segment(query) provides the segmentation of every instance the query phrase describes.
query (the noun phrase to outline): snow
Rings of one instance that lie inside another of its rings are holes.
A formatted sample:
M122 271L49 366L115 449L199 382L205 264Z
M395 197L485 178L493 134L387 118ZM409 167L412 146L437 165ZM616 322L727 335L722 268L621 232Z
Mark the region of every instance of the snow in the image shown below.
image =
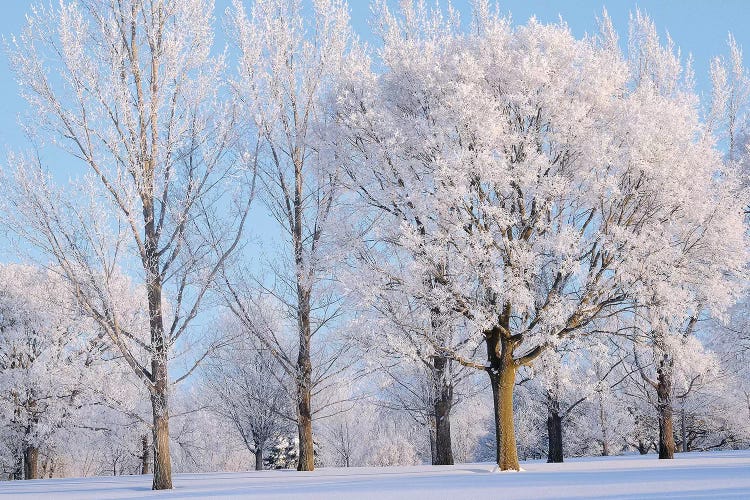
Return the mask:
M552 498L659 498L663 499L730 498L750 498L750 450L742 451L680 454L673 461L658 461L654 455L598 458L572 459L563 464L548 464L538 461L523 462L524 472L511 474L493 473L493 464L465 464L454 466L431 466L364 468L325 468L306 473L287 470L237 473L182 474L175 475L175 490L154 493L150 489L151 476L131 476L4 482L0 483L0 499L117 499L188 498L225 499L229 498L320 499L448 499L452 500L487 498L537 499Z

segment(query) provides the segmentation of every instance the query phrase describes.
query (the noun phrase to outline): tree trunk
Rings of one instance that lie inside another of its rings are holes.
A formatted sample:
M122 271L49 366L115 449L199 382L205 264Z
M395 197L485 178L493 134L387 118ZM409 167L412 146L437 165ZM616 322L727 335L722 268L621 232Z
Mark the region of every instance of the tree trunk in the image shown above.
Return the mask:
M142 443L141 466L141 474L146 475L150 473L150 465L151 459L150 454L151 448L149 442L148 435L142 435Z
M152 436L154 452L153 461L153 479L152 488L155 490L172 489L171 462L169 440L169 418L168 395L169 384L168 365L168 353L169 347L164 334L162 289L162 279L158 248L158 238L155 231L155 224L153 200L153 192L148 192L144 199L143 210L145 226L145 259L143 263L146 274L146 289L149 311L149 324L152 353L151 364L151 395L153 422L152 427ZM143 169L152 176L153 168Z
M254 454L255 458L255 471L262 471L264 467L263 466L263 446L256 443L255 448Z
M430 444L431 460L431 465L437 465L436 436L436 422L434 418L431 418L429 423L428 423Z
M548 407L547 427L548 435L548 463L562 463L564 459L563 450L562 417L559 413L559 402L555 399L551 399L550 402L552 405Z
M433 375L436 397L434 406L435 424L435 455L433 465L454 465L454 460L452 450L451 436L450 417L453 401L453 390L452 386L447 379L447 373L449 360L443 357L435 357L433 367Z
M515 384L516 364L513 358L513 345L511 339L501 334L500 328L495 328L485 333L488 354L489 368L487 369L490 379L493 396L494 415L496 439L496 457L499 470L520 470L514 426L513 403L513 392ZM508 331L507 325L504 330Z
M687 453L689 450L689 446L687 438L686 425L686 420L685 411L683 407L681 410L681 448L683 453Z
M602 456L609 456L610 452L609 448L608 433L606 415L604 408L603 397L600 391L598 394L598 412L600 429L602 434Z
M153 479L152 488L155 490L172 489L171 462L169 436L169 421L168 400L166 387L160 387L157 383L157 389L151 396L153 416L153 445L154 449L153 466ZM166 377L166 365L163 366L164 373L163 376Z
M35 446L28 446L23 450L24 472L24 479L28 480L33 479L39 479L39 449Z
M675 450L674 432L673 423L672 388L672 379L671 374L672 362L670 358L665 354L660 362L657 380L657 395L658 401L657 405L659 426L659 459L673 459Z
M298 388L298 424L299 446L299 455L297 469L299 471L310 471L314 470L314 451L312 427L311 392L309 386L309 374L306 382L303 380Z

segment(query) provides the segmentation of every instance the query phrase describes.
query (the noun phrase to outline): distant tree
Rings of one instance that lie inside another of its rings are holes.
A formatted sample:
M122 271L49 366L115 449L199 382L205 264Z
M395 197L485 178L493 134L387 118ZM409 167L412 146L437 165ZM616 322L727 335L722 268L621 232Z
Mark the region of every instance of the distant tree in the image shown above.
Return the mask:
M255 455L255 470L263 470L264 452L288 427L293 421L290 417L291 398L286 386L289 382L284 371L279 369L276 358L249 332L245 331L234 321L227 324L233 331L238 326L241 333L231 340L227 342L227 346L214 352L208 357L203 372L203 378L208 400L212 410L230 422L240 435L248 450Z
M18 479L40 479L43 467L42 462L45 457L53 459L58 435L63 435L78 425L81 407L92 399L88 367L96 358L97 344L87 342L93 325L80 315L73 302L64 295L62 283L55 275L44 270L24 265L0 265L0 404L0 438L6 451L0 457L12 471L13 476Z

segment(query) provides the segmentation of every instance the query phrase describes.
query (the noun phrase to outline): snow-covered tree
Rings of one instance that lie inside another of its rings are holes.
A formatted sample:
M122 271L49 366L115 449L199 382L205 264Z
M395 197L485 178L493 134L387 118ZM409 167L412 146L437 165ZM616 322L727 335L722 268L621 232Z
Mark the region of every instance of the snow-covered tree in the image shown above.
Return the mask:
M660 45L631 43L646 52L641 65L632 65L621 52L606 17L599 37L576 40L564 24L544 25L534 20L517 28L482 1L476 3L472 30L462 31L454 14L445 17L421 3L405 2L399 15L382 6L382 74L375 76L364 66L350 72L337 100L337 113L353 186L372 210L381 244L395 244L409 253L412 271L399 277L415 298L438 306L445 319L461 313L474 334L449 356L488 374L495 400L498 466L502 469L519 469L513 421L513 395L517 371L560 340L580 330L600 316L629 310L655 286L672 302L659 305L662 314L675 321L693 307L710 307L717 311L734 301L746 260L743 219L736 210L737 182L699 121L696 97L688 85L676 85L674 75L682 72L678 58ZM425 285L424 275L431 275L439 262L450 262L450 277ZM486 361L472 355L482 342L486 348Z
M290 409L292 398L286 387L290 382L284 371L279 369L277 360L252 333L242 329L242 324L235 320L227 323L225 330L238 330L223 348L212 353L208 358L203 371L203 381L207 395L206 399L215 413L223 417L240 435L248 450L255 455L255 470L263 470L264 454L270 445L286 431L292 421Z
M237 130L234 109L224 101L223 58L212 56L212 0L80 0L33 8L23 32L8 45L10 63L33 114L29 128L40 141L60 147L88 173L61 189L35 156L12 156L9 163L14 167L5 215L7 225L53 260L85 312L96 321L148 391L152 406L154 489L171 489L171 467L169 449L169 390L182 374L171 380L168 360L175 345L183 340L223 264L236 247L249 209L249 195L229 196L246 185L244 178L253 175L252 155L233 154ZM114 291L117 270L126 268L143 286L149 319L147 332L135 332L124 329Z
M96 359L98 347L95 342L90 342L93 325L80 315L70 297L66 295L62 282L54 274L38 268L15 264L0 266L0 397L0 427L2 446L0 460L5 471L10 469L16 478L40 479L42 457L53 458L60 437L77 425L81 407L91 398L88 368Z
M301 0L256 0L248 11L236 0L231 18L231 36L240 50L238 74L231 84L241 104L248 133L259 138L258 157L262 197L271 216L282 232L280 254L270 265L273 282L264 284L267 291L285 305L288 315L296 325L296 352L288 357L279 357L279 362L296 386L296 408L300 450L298 470L313 470L314 352L322 352L314 340L325 336L340 314L339 299L331 283L338 258L339 201L341 194L337 167L324 142L320 125L329 118L327 92L348 59L352 36L346 4L341 0L315 0L308 15ZM240 320L250 323L254 312L242 309L245 294L235 283L242 283L243 277L229 281L231 308ZM278 352L278 346L261 335L270 352Z

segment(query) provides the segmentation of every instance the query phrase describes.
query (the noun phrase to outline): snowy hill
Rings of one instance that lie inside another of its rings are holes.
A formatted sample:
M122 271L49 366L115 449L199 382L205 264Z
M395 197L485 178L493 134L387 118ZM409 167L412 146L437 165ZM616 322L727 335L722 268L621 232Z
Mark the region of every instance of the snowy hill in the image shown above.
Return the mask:
M678 455L674 461L658 461L654 455L580 459L561 464L548 464L536 461L523 463L524 473L496 473L490 464L468 464L442 467L428 466L373 468L326 468L310 473L303 473L287 470L237 473L181 474L175 476L175 490L152 493L150 476L133 476L5 482L0 484L0 499L68 499L229 498L303 498L307 500L327 499L467 499L490 498L534 499L553 498L660 498L664 499L691 498L750 498L750 451L736 452L694 453Z

